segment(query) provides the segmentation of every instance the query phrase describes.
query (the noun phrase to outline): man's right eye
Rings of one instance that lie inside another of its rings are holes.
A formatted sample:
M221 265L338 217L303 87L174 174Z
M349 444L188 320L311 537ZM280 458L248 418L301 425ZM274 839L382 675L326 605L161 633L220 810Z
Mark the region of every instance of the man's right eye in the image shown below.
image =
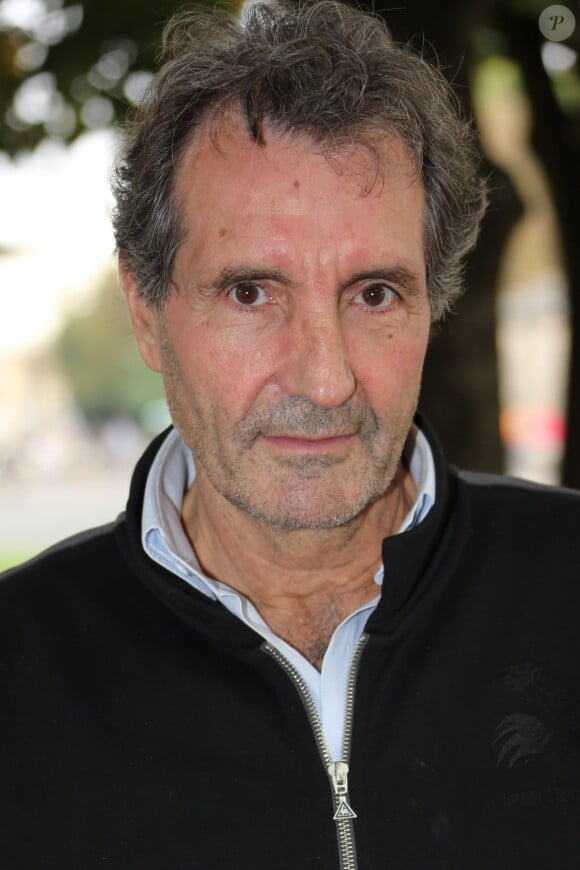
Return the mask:
M256 307L262 305L268 301L267 295L264 289L258 284L248 282L245 282L234 285L229 292L230 298L238 305L246 307Z

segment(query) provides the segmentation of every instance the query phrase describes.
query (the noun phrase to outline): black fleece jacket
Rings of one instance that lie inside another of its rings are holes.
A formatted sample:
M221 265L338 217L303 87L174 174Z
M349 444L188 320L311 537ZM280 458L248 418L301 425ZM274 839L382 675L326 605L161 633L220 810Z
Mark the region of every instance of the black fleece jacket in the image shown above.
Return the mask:
M141 549L140 524L144 484L162 435L149 448L135 470L127 512L115 523L68 540L2 578L0 585L0 867L9 870L94 870L105 867L121 870L338 870L340 865L330 783L299 693L286 672L266 651L261 638L221 606L152 562ZM580 859L580 494L486 476L460 474L446 467L434 442L437 472L437 504L419 527L384 541L385 577L381 601L369 620L356 683L348 798L358 817L352 823L359 870L579 870Z

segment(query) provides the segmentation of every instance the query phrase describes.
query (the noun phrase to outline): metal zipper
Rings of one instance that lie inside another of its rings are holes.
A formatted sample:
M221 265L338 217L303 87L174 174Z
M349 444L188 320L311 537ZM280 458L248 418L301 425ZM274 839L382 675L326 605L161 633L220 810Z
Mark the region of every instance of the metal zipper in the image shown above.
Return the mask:
M350 804L348 789L348 777L353 718L356 680L361 654L368 638L367 634L362 634L354 650L349 670L343 736L340 761L333 760L325 740L321 722L311 695L304 680L296 668L273 646L267 642L262 643L261 648L275 660L286 672L296 687L307 713L324 767L329 777L332 792L334 813L333 818L336 824L340 870L357 870L357 857L353 821L357 816Z

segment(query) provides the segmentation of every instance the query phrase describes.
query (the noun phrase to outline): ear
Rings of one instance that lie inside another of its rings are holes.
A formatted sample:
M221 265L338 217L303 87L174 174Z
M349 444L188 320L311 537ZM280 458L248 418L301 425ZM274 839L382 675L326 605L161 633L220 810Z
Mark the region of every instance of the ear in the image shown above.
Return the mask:
M159 315L154 306L148 304L144 296L140 293L134 274L129 270L124 262L119 260L119 281L126 298L135 337L143 360L150 369L156 372L161 372L160 338Z

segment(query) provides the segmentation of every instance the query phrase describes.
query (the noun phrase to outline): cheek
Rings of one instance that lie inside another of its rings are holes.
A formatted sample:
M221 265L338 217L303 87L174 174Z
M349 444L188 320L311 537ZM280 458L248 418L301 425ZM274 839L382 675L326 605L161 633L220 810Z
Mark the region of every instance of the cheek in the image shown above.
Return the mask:
M186 393L201 407L212 407L219 416L240 419L246 414L263 389L274 377L280 354L280 334L270 329L266 334L258 329L249 314L245 322L232 325L212 316L212 312L195 312L181 297L175 297L168 302L165 314L170 344L179 369L179 378Z
M392 403L414 407L420 383L427 342L426 336L405 337L397 335L388 340L364 345L352 350L351 359L354 373L359 384L376 410Z
M240 341L239 331L213 330L208 328L193 336L191 342L196 358L200 360L196 382L203 382L203 388L206 394L212 397L213 404L225 409L236 418L244 415L254 402L275 372L279 349L275 341L246 340Z

